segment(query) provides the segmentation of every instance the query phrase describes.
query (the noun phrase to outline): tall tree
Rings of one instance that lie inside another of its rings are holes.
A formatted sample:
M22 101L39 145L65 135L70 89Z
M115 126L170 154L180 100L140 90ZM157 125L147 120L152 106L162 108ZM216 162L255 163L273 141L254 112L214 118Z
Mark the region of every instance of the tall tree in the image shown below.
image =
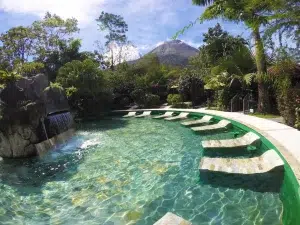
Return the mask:
M115 46L118 46L119 49L122 49L124 45L128 43L126 35L126 33L128 30L128 26L127 24L122 16L104 12L102 12L98 19L95 20L98 22L99 29L102 31L107 31L108 33L109 34L105 35L106 40L105 45L107 49L108 54L110 57L109 62L110 60L110 66L112 70L113 70L119 58L118 55L116 58L116 50Z
M34 53L34 43L36 36L35 34L30 27L27 27L20 26L9 29L6 33L1 34L0 39L2 45L0 49L1 53L1 60L6 61L6 64L12 66L15 64L20 63L22 64L26 62L30 56Z
M268 85L264 82L267 72L266 59L266 55L263 41L261 35L261 26L266 25L268 21L272 19L274 15L274 11L278 9L283 4L283 0L242 0L238 1L234 0L193 0L193 3L197 5L209 5L201 16L201 20L209 20L217 18L221 18L237 22L244 22L251 30L254 43L255 47L255 57L257 69L258 85L258 112L268 112L271 110L269 96Z
M62 42L67 43L71 35L79 31L78 25L78 21L74 18L65 20L58 16L54 14L47 12L45 16L42 20L35 21L32 26L34 31L37 35L38 41L36 48L37 53L40 58L46 57L47 53L59 50Z

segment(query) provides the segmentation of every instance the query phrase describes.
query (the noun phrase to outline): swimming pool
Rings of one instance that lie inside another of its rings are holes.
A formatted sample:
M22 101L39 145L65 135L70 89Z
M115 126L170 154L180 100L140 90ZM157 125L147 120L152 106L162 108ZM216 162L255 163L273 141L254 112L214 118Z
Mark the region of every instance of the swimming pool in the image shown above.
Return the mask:
M201 140L207 138L194 133L189 129L180 126L178 122L169 122L161 120L112 118L105 120L82 124L77 133L68 143L40 158L24 160L5 160L1 165L1 172L0 221L4 224L92 224L120 225L131 224L149 225L155 222L168 212L172 212L190 221L195 225L206 224L222 224L226 225L241 224L280 224L283 211L283 206L278 193L266 192L259 192L237 188L216 187L201 183L199 175L198 165L203 152L201 145ZM233 130L216 136L226 138L232 138L237 131Z

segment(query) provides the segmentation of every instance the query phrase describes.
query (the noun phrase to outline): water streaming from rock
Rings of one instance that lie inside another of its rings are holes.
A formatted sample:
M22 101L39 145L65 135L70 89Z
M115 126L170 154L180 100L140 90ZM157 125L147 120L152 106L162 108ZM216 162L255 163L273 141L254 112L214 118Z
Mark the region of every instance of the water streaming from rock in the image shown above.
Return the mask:
M62 112L64 113L60 113L48 116L47 119L47 125L48 135L52 137L66 131L71 128L73 119L72 120L72 116L70 112Z

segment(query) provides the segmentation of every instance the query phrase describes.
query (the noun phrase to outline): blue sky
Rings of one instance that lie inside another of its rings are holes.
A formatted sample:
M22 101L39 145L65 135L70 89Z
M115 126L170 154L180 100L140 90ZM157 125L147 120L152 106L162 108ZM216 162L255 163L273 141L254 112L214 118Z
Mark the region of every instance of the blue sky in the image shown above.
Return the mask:
M79 22L80 32L77 36L82 39L82 50L91 50L95 49L94 41L99 40L104 43L103 38L104 34L98 31L95 19L100 15L101 11L122 15L129 26L128 38L139 50L141 54L145 54L159 44L172 38L174 34L199 16L205 8L192 5L191 0L84 0L0 0L0 31L1 33L14 26L23 25L29 25L35 20L42 18L46 11L57 14L64 18L75 17ZM178 38L195 47L199 47L202 43L202 34L207 31L208 27L214 26L218 21L210 21L203 24L197 24ZM238 24L219 21L225 30L235 35L242 34L245 38L249 38L249 32L243 24Z

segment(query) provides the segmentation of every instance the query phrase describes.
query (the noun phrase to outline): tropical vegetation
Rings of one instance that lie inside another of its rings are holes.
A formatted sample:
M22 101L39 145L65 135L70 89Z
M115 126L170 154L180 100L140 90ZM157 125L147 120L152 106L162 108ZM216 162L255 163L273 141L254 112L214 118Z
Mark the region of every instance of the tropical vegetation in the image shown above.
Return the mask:
M288 125L300 127L300 72L299 59L300 33L299 2L295 0L239 0L192 0L193 4L207 7L197 20L203 23L207 20L220 19L232 21L245 24L252 33L250 40L240 36L235 36L224 30L219 23L209 29L203 35L203 45L199 47L198 55L190 58L188 65L182 66L175 66L162 64L156 54L147 54L134 63L127 62L121 52L116 52L116 45L122 50L131 43L127 36L129 27L122 16L104 12L103 11L95 21L99 28L99 32L105 34L105 43L97 42L97 47L93 52L81 51L81 40L75 37L79 30L77 20L73 18L63 19L55 14L47 13L43 19L34 22L28 27L21 26L15 27L0 35L0 83L1 89L23 77L31 77L39 73L45 74L53 86L65 89L71 107L78 116L83 117L94 115L107 110L131 107L157 107L165 103L178 107L192 107L205 106L220 110L232 110L231 99L251 98L251 108L256 112L263 114L268 113L281 114ZM188 26L176 34L184 32L192 26Z

